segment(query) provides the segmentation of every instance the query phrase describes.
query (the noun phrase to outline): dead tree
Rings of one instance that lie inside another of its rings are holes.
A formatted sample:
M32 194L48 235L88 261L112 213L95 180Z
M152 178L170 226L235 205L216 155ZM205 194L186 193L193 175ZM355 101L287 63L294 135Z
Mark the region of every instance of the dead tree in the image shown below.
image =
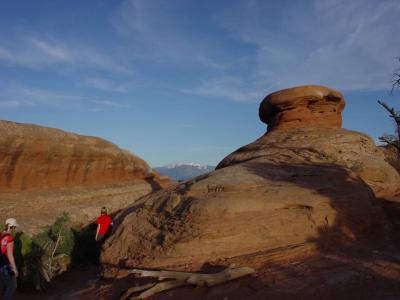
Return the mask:
M128 273L137 274L141 277L152 277L156 278L160 281L130 288L121 296L120 300L130 299L133 293L143 292L137 296L137 299L145 299L157 293L179 287L189 285L205 286L209 287L242 277L254 273L254 269L247 267L236 267L232 266L218 273L208 274L194 273L170 271L158 271L135 269L130 270Z
M395 110L393 107L388 106L385 102L378 100L378 102L385 110L389 112L389 117L393 119L395 123L395 129L396 135L386 135L386 134L378 138L387 145L389 145L394 146L400 153L400 112ZM389 93L393 94L394 90L398 88L400 88L400 68L397 68L393 74L393 79L391 92ZM400 57L398 57L399 63L400 61Z
M391 145L395 146L400 152L400 112L396 111L393 107L389 107L386 103L379 100L378 101L378 102L381 106L385 108L385 110L389 112L389 116L394 120L396 128L396 135L384 135L379 138L380 140L388 145Z
M391 94L393 94L393 92L396 88L400 88L400 68L398 68L394 71L393 76L393 80L392 85ZM398 57L399 63L400 61L400 57Z

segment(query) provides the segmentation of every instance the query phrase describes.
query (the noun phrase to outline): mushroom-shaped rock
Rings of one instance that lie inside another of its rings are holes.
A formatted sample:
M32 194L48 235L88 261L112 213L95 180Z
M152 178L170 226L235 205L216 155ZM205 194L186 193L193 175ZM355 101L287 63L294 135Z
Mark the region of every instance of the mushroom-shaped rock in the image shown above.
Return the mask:
M362 133L348 130L341 128L342 118L341 113L345 106L345 100L340 92L323 86L310 85L290 88L275 92L266 96L260 105L259 112L260 119L268 125L267 134L250 144L242 147L224 158L216 168L222 168L249 161L278 162L289 164L298 162L317 163L323 162L342 166L353 171L369 185L378 197L390 197L400 192L400 177L397 171L386 161L384 156L370 137Z
M259 110L259 115L261 120L268 125L268 132L272 129L285 129L311 126L326 127L341 127L342 123L341 113L345 106L344 98L340 92L327 87L314 85L308 85L281 90L268 95L264 99L260 105Z

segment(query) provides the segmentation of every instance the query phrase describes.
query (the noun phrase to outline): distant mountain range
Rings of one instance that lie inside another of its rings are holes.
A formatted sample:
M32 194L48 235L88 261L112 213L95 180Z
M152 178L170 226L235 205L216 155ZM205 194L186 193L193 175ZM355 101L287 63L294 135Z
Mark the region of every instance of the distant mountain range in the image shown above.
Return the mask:
M189 179L212 171L215 169L215 166L203 165L195 163L175 163L171 164L165 166L152 168L157 172L162 175L167 176L176 181Z

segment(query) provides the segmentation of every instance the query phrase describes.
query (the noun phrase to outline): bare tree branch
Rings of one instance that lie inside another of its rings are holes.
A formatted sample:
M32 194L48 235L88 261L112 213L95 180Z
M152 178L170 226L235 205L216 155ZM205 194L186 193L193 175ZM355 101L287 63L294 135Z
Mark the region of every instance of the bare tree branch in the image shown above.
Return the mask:
M392 88L390 94L393 94L394 89L399 88L400 88L400 68L398 68L398 70L397 68L393 74ZM400 57L398 57L399 63L400 61Z
M389 107L386 103L379 100L378 99L378 103L388 111L390 115L389 116L395 121L396 125L397 141L399 141L400 139L400 112L397 112L393 107Z

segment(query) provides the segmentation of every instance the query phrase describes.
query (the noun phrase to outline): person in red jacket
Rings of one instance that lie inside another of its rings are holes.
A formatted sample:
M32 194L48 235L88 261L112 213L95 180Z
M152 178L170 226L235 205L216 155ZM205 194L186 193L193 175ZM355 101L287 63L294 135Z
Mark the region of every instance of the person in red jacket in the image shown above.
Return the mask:
M2 287L1 294L1 299L8 300L6 299L11 299L17 287L17 282L18 272L15 261L14 256L14 238L11 233L15 230L18 225L17 222L14 218L8 218L5 223L5 230L0 235L0 245L1 249L0 264L0 279Z
M97 241L102 241L111 230L111 226L113 226L113 222L111 218L107 213L107 211L106 207L102 207L101 211L101 215L98 218L96 224L97 222L97 227L95 239Z

